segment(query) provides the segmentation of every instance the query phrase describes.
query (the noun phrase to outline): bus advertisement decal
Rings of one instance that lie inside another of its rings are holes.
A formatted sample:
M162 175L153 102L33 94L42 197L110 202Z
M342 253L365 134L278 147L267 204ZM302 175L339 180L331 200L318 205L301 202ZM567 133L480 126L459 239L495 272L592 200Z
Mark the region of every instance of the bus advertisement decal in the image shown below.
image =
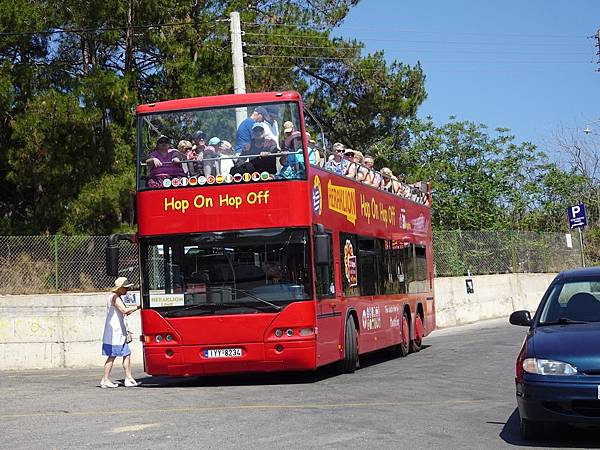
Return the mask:
M345 216L348 221L355 225L357 216L356 215L356 189L343 186L335 185L329 180L327 184L328 198L328 205L329 209Z
M356 257L353 252L353 248L352 244L350 240L346 240L344 248L344 263L346 279L347 279L350 286L351 287L357 286L357 270Z

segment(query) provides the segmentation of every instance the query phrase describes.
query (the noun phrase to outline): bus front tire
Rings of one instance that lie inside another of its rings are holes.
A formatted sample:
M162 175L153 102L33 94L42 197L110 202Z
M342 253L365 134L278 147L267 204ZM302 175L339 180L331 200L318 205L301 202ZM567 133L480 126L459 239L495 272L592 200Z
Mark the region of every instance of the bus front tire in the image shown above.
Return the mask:
M356 369L358 365L358 350L357 333L353 318L352 317L348 317L346 324L344 344L344 357L340 363L340 368L342 373L353 373Z

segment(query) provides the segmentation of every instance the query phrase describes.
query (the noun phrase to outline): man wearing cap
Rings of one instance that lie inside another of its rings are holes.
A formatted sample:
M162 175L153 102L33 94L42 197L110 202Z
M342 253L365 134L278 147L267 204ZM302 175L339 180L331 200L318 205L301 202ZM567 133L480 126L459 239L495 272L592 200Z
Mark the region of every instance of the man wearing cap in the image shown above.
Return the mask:
M252 138L250 143L245 146L240 155L241 156L255 156L252 158L248 158L253 167L253 171L261 172L265 171L275 175L276 171L276 164L275 157L269 155L278 151L276 142L265 136L265 124L258 122L252 126Z
M171 148L169 138L162 134L157 140L157 144L155 150L150 153L146 163L150 169L149 176L151 178L148 183L148 187L162 187L162 183L164 179L185 175L181 162L182 156L177 149Z
M266 109L262 106L258 106L254 108L252 114L248 118L241 122L237 130L235 152L238 154L240 154L246 145L250 144L252 140L252 128L255 123L259 123L265 121L265 116L269 114Z

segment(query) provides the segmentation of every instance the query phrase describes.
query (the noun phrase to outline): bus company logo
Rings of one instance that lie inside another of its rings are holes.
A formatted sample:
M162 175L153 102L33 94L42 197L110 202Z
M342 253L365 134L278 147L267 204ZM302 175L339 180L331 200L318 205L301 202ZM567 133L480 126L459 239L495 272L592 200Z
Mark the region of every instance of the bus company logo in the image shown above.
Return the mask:
M243 179L243 178L242 174L238 173L237 173L233 175L233 181L237 183L241 182Z
M226 183L232 183L233 181L233 176L230 174L226 174L224 177L225 184Z
M260 181L261 177L260 173L258 172L253 172L251 176L252 181Z
M381 316L380 311L380 306L374 306L372 307L367 307L362 313L362 324L364 329L369 330L377 329L381 328L382 324Z
M252 177L253 176L249 173L247 172L243 174L243 179L246 183L247 182L251 181Z
M217 175L215 179L216 183L218 184L222 184L224 181L224 177L221 175Z
M180 178L180 185L183 187L188 186L189 182L188 178L187 177L184 177Z
M270 177L270 173L265 171L260 174L261 181L268 181Z
M356 193L355 189L342 186L335 185L329 180L327 185L328 195L328 207L329 209L345 216L348 221L355 225L356 219Z
M312 193L313 207L314 212L318 215L321 215L322 211L322 196L321 183L319 177L315 175L313 182L313 189Z
M167 188L170 187L171 187L171 179L164 179L163 182L163 187Z
M211 185L215 183L215 177L212 175L211 175L207 177L207 182L210 186Z
M194 186L198 184L198 180L196 176L194 176L189 178L189 184L190 186Z

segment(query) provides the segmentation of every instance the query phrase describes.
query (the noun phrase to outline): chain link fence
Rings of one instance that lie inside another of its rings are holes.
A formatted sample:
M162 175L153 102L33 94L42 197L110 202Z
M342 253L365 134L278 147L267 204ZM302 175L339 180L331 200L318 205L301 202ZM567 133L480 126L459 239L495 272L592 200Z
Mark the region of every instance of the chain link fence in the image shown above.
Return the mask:
M113 285L114 279L106 274L105 249L109 240L107 236L0 236L0 294L23 294L65 292L86 292L103 291ZM138 252L137 246L127 241L120 241L120 273L137 284L139 279Z
M579 240L574 235L571 244L571 248L568 247L565 234L559 233L497 231L435 231L433 238L433 246L436 277L509 273L552 273L581 266L581 252Z
M108 240L108 236L0 236L0 294L24 294L66 292L91 292L107 290L113 283L114 279L106 274L105 250ZM436 231L433 240L436 277L523 272L556 272L581 265L579 241L574 235L572 247L568 249L564 233L515 232L507 231ZM125 276L137 284L140 278L137 246L127 241L120 241L120 275Z

